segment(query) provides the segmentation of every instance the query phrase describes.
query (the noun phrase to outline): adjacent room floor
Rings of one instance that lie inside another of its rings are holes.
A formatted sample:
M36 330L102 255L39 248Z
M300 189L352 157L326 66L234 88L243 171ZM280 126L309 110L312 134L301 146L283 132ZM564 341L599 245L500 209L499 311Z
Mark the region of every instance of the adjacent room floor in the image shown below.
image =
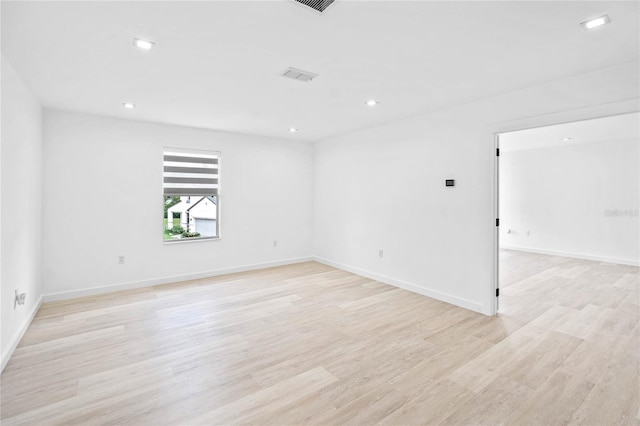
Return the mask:
M345 424L568 424L637 424L639 420L639 268L549 256L502 251L502 308L499 316L489 317L313 262L68 301L44 304L1 376L2 424Z

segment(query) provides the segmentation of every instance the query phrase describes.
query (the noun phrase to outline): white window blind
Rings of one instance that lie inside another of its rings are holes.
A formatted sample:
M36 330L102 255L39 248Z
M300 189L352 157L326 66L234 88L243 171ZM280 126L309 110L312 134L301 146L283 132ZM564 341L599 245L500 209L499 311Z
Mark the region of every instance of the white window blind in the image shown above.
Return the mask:
M215 196L219 195L219 164L220 152L214 152L194 151L178 150L165 147L164 154L163 188L165 196Z

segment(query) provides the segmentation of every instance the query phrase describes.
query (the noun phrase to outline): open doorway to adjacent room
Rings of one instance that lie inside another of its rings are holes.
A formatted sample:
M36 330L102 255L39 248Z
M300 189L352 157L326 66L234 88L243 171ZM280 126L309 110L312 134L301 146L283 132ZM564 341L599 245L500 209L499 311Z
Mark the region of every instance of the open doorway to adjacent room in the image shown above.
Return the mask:
M516 317L523 321L558 325L558 330L585 339L587 334L600 332L607 327L634 327L638 321L638 277L640 253L639 199L640 189L640 113L632 113L498 134L498 178L499 192L498 261L499 313ZM626 326L611 318L624 318L627 314L631 315Z

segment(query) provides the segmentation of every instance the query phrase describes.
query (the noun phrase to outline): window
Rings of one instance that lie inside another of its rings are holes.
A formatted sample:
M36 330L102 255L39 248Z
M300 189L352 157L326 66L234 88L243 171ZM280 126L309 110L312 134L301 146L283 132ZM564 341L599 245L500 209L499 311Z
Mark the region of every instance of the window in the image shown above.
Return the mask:
M164 224L164 242L184 241L219 238L219 152L189 150L172 148L165 148L163 166Z

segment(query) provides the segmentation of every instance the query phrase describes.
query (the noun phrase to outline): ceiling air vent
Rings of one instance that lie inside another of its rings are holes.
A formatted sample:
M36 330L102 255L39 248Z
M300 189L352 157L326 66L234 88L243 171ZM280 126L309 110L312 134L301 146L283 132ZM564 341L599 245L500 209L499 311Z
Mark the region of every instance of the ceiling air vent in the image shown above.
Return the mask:
M294 0L297 2L310 7L317 11L321 12L321 13L325 11L334 1L335 0Z
M309 72L300 70L289 67L282 75L285 77L304 82L309 82L319 75Z

